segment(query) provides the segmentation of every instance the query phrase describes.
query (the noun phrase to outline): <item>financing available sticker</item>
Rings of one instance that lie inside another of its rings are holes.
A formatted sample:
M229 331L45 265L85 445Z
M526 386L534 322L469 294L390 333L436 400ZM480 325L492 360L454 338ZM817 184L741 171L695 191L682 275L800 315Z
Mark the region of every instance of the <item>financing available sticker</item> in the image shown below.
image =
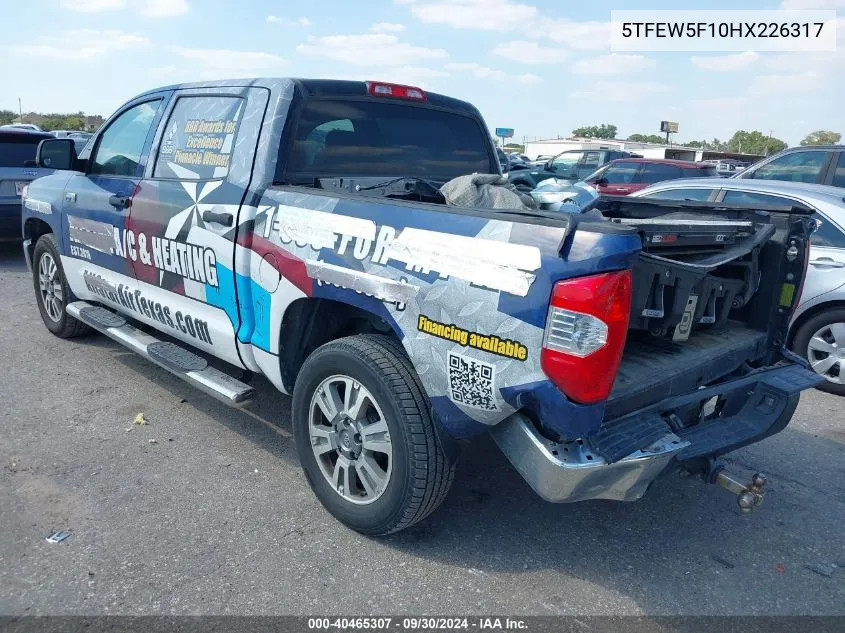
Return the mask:
M527 347L520 342L507 339L502 339L494 335L486 335L461 328L453 324L445 324L431 319L421 314L418 319L418 331L466 346L524 362L528 355Z

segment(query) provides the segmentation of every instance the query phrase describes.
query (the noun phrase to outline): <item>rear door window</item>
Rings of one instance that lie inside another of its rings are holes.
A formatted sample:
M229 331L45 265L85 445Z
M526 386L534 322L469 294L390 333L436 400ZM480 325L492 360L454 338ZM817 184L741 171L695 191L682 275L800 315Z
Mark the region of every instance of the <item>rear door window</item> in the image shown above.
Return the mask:
M758 179L791 181L796 182L819 183L822 170L827 163L828 153L817 149L816 151L801 151L789 153L758 168L744 177Z
M838 154L838 158L836 164L832 182L833 186L845 188L845 151L840 151Z
M680 177L681 173L680 169L675 165L655 163L645 163L640 182L648 184L652 184L666 180L676 179Z
M715 166L710 165L702 168L688 168L690 167L680 168L681 173L681 177L686 178L709 177L717 177L718 173Z
M709 200L711 195L714 190L709 188L685 188L681 189L671 189L650 193L641 197L650 198L673 200L683 201L687 200L696 201L705 201Z
M220 96L182 96L176 101L165 128L153 174L153 178L177 178L183 180L207 180L227 177L230 161L243 109L244 100L240 97Z
M812 245L845 249L845 233L837 226L831 222L828 218L817 212L813 216L819 223L819 227L812 235L810 240Z
M34 135L30 138L28 134L4 134L0 133L0 167L24 167L25 161L34 160L38 143L45 137Z
M760 193L743 191L727 190L724 195L723 202L727 203L750 206L759 205L786 206L792 205L794 201L785 197Z
M479 122L466 115L403 103L348 100L308 99L302 105L287 158L283 163L288 176L307 175L311 177L343 175L398 177L415 176L446 180L473 173L497 173L498 169L488 151L490 143Z
M638 172L641 164L632 162L619 161L610 164L604 173L599 176L604 179L608 185L627 184L638 182L636 178Z

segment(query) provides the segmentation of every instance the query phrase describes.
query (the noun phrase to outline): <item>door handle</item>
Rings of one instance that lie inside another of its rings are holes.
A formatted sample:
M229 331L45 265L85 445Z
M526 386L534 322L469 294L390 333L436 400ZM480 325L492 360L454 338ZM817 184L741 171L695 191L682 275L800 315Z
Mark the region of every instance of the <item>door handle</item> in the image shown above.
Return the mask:
M811 264L818 267L831 268L845 268L845 263L837 261L831 258L825 257L821 257L816 259L809 262Z
M228 213L219 213L207 210L203 212L202 218L204 222L212 222L224 225L225 226L232 226L234 218L232 214Z
M119 209L129 208L131 198L125 196L113 195L109 199L109 204Z
M617 187L617 191L623 192L627 192L630 191L630 188L624 187Z

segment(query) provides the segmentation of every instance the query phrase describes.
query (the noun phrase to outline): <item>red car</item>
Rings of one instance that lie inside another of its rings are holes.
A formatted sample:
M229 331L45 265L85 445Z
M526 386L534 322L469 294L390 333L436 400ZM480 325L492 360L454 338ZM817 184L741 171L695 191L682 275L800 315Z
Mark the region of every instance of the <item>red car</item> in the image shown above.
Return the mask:
M619 195L627 195L657 182L675 179L701 177L717 177L718 174L714 165L706 163L677 160L663 159L629 158L614 160L596 171L584 180L596 188L600 194Z

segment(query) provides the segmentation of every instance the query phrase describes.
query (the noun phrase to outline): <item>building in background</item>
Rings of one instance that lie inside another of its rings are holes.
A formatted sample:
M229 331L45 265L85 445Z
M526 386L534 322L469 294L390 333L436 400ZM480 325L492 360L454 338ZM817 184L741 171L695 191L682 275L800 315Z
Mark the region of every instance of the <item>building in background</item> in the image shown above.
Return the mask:
M565 138L543 139L525 142L525 154L533 159L539 156L553 156L567 150L594 149L601 149L634 152L645 158L662 159L670 159L694 161L730 159L751 163L761 159L762 155L747 154L732 152L720 152L679 145L670 145L613 139L606 139L584 138Z

